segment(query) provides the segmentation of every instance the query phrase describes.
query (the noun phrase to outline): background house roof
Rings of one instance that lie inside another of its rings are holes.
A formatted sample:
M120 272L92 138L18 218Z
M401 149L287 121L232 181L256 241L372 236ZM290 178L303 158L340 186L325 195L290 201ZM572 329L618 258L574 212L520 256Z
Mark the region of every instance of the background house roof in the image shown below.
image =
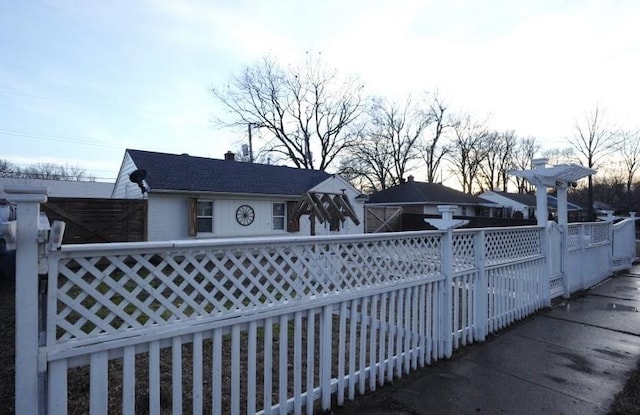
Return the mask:
M475 205L495 205L493 203L481 198L461 192L438 183L430 183L411 181L372 194L369 199L368 204L382 203L389 204L393 203L402 204L407 203L438 204Z
M146 170L146 176L145 180L151 191L158 190L166 190L227 193L293 195L299 195L332 176L324 171L301 169L279 166L188 156L128 149L127 151L137 168Z
M38 186L47 188L47 193L48 197L85 198L110 198L114 187L114 183L83 181L49 180L41 179L18 178L0 178L0 198L6 198L3 187L8 185L15 186Z
M548 195L547 197L548 203L548 207L553 209L557 209L557 197L553 195ZM574 211L587 210L582 207L576 204L571 202L567 202L567 208L569 211L576 210Z
M535 207L537 204L536 198L534 195L526 194L512 193L497 191L492 192L496 194L515 201L529 207Z

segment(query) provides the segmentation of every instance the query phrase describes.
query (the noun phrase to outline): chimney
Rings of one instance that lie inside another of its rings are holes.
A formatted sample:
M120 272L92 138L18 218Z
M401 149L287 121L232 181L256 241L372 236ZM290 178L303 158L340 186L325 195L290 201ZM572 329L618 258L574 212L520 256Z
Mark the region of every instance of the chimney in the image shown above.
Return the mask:
M235 161L235 153L231 152L233 151L229 151L224 154L224 159L228 161Z
M413 182L414 181L414 177L413 175L409 175L407 178L408 183L409 182Z

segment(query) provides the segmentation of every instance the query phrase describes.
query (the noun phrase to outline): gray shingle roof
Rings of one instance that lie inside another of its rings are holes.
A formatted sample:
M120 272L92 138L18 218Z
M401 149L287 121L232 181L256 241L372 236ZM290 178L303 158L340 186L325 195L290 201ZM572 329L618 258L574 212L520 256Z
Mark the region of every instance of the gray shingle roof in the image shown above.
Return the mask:
M126 149L138 169L146 170L146 180L151 192L155 190L166 190L250 194L299 195L332 176L324 171L299 169L287 167L208 158Z
M492 191L497 194L515 201L529 207L534 207L537 205L536 196L528 194L512 193L497 191Z
M479 205L491 205L493 203L475 196L464 193L437 183L428 183L422 182L410 181L372 194L369 199L368 204L381 203L396 203L400 204L407 203L440 204Z

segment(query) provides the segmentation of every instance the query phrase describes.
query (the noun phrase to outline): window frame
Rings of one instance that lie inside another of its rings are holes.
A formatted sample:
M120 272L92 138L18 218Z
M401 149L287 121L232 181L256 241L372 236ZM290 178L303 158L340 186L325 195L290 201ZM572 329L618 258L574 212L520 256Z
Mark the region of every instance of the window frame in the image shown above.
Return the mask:
M206 234L210 234L214 233L215 226L214 221L214 200L208 199L197 199L196 204L195 221L196 235ZM211 226L209 230L200 230L200 219L211 219ZM200 215L200 208L201 204L205 204L209 204L211 211L211 215Z
M287 231L287 206L286 202L272 202L272 231ZM282 215L276 215L275 206L279 204L282 208ZM282 218L281 227L276 227L276 219Z

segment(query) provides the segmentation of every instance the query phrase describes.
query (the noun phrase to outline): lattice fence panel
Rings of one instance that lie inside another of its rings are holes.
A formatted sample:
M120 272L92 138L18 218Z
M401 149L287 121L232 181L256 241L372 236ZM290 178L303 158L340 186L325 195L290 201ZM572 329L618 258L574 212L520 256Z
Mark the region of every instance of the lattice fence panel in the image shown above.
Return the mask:
M493 265L536 256L543 255L543 251L541 234L542 230L535 228L530 228L526 229L491 230L485 233L485 254L487 265Z
M567 238L568 250L572 250L579 249L581 245L581 237L583 225L579 224L569 225L567 231Z
M603 244L609 242L610 228L611 224L607 222L603 223L593 224L589 225L591 231L590 232L591 237L590 242L591 245Z
M458 272L468 270L475 268L476 264L475 239L475 233L463 232L461 233L454 233L452 238L453 250L453 271Z
M115 250L105 254L104 246L93 255L75 256L70 252L58 261L56 340L62 342L94 335L152 326L207 316L213 316L258 308L289 301L307 300L319 296L412 279L440 275L440 234L426 236L404 237L380 240L342 240L338 242L296 244L270 243L260 247L216 246L209 249L201 246L191 249L131 254Z

